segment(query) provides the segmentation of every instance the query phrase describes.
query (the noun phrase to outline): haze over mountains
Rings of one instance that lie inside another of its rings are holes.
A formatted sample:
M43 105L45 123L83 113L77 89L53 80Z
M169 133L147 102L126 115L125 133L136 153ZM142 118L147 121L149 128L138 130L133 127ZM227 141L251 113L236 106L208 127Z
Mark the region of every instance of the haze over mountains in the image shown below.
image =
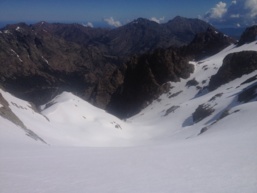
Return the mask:
M24 193L37 191L46 193L95 192L134 192L165 193L176 192L185 193L214 192L255 193L257 189L257 128L256 102L257 98L257 33L256 26L247 28L238 42L200 20L177 17L166 24L158 24L141 18L119 28L113 29L94 29L75 24L52 24L41 22L34 25L18 24L8 26L0 30L0 158L0 190L4 193L17 192Z

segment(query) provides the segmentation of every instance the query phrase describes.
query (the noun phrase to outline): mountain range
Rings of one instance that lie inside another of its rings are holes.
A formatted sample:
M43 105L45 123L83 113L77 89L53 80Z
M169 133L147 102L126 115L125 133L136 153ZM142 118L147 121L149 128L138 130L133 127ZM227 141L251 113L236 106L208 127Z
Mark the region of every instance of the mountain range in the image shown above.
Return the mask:
M162 57L169 63L170 59L180 61L186 65L178 65L180 73L174 72L174 68L169 68L168 72L163 80L157 80L157 85L153 89L154 94L142 92L138 98L141 98L132 110L120 116L137 112L146 100L150 100L163 83L168 80L172 81L176 81L181 77L187 77L192 70L187 70L188 66L186 61L192 58L203 57L214 53L236 41L218 32L210 25L198 19L190 19L177 17L165 24L158 24L152 21L140 18L122 27L110 30L108 29L96 29L76 24L50 24L45 22L41 22L33 25L27 25L23 23L7 26L1 30L0 38L1 62L1 78L0 83L5 89L19 97L32 102L38 106L48 101L63 91L70 91L80 96L98 107L104 108L116 113L119 116L121 110L117 110L114 105L109 103L116 103L115 99L123 86L124 82L129 76L129 69L139 65L137 61L144 57L148 58L151 54L151 60L160 60L157 58ZM167 63L165 66L162 71L167 70ZM137 94L136 89L131 91Z

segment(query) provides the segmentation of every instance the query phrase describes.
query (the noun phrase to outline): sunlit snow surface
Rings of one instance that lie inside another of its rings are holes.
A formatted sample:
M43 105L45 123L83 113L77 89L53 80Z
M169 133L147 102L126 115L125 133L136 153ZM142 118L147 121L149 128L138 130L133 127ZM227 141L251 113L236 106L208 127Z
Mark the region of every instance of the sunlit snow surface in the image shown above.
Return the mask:
M212 92L204 91L200 94L196 86L186 87L187 81L195 78L201 87L207 86L211 75L215 74L222 63L223 58L229 53L245 50L257 50L256 41L238 48L233 45L216 55L201 61L192 62L195 66L195 71L189 79L176 83L171 83L172 88L169 93L164 94L136 116L126 120L121 120L93 106L68 92L63 93L42 107L42 113L35 112L29 103L16 98L4 91L0 90L1 94L9 104L10 109L24 124L28 130L32 131L44 140L47 144L27 136L25 131L15 124L0 116L0 193L139 193L257 193L257 103L256 99L246 104L237 102L237 94L255 82L241 85L244 81L257 74L256 72L246 75L218 88ZM207 104L216 109L212 114L196 124L192 123L192 114L200 104ZM226 109L230 114L217 122L216 121ZM178 106L173 112L166 113L172 106ZM204 127L209 128L205 133L199 134ZM211 100L216 95L221 93L222 95Z

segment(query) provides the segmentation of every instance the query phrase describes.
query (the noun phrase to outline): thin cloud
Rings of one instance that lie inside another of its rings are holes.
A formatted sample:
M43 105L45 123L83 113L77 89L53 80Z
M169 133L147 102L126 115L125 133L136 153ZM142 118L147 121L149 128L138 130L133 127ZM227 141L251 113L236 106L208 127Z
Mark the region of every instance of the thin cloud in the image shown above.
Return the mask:
M240 18L240 14L231 14L230 17L233 18Z
M122 26L121 22L119 21L115 21L113 17L109 17L111 18L105 18L104 21L109 25L114 27L118 27Z
M236 0L232 0L231 4L232 3L233 4L237 4L237 1Z
M223 2L218 2L220 3L216 4L216 6L206 13L206 19L219 19L223 17L223 16L227 11L227 4Z
M256 17L257 13L257 0L246 0L245 3L245 8L249 10L250 10L250 17Z
M165 17L158 18L154 17L151 17L150 20L155 22L159 24L163 22L165 19Z
M213 25L222 26L247 26L252 25L257 23L257 0L232 0L230 4L229 5L221 1L212 8L204 15L203 19L213 24Z
M88 27L94 28L94 27L93 23L89 22L86 23L88 24L83 24L83 26Z

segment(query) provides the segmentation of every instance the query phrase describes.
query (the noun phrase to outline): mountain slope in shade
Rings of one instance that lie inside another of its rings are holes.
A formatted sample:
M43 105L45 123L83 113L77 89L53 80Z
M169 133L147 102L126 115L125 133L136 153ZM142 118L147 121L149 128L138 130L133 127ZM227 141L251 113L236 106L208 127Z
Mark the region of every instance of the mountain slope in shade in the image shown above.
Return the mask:
M208 57L222 50L233 43L233 39L230 38L212 28L208 28L205 33L199 33L189 45L178 49L173 48L165 49L158 49L150 53L132 57L126 65L126 70L124 73L124 79L123 81L112 95L109 103L106 109L113 114L121 118L126 118L136 114L161 94L169 89L169 87L166 83L169 81L174 82L179 82L181 78L186 80L194 70L194 65L189 63L190 60Z
M195 193L231 192L238 193L255 193L257 189L257 136L257 116L256 112L257 104L257 70L253 71L221 85L212 91L207 90L211 77L217 73L223 64L223 60L228 54L250 50L257 51L257 41L240 46L232 45L217 54L199 61L190 62L196 70L187 78L175 83L169 81L170 89L150 104L138 114L126 120L121 120L91 105L73 94L66 92L61 94L48 103L42 106L39 113L30 104L1 90L2 99L0 105L0 113L9 108L26 128L42 139L46 143L26 135L26 130L0 115L0 161L1 193L14 192L24 193L37 191L50 193L61 192L66 193L75 192L79 193L86 192L96 193L101 192L147 192L152 193L161 192L166 193L175 192L186 193L190 192Z

